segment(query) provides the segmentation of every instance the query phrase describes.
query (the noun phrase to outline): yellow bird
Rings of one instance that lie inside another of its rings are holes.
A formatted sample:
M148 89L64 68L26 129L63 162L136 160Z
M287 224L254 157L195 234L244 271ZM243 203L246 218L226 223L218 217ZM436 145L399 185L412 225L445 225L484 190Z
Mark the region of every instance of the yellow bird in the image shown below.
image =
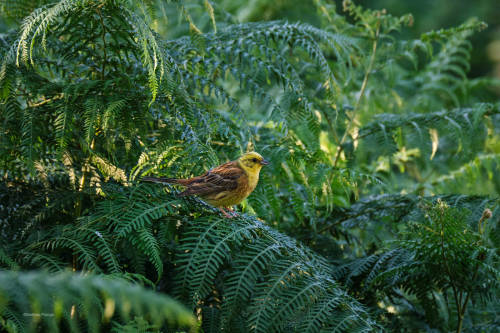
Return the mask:
M186 189L178 195L183 196L197 195L210 204L216 207L228 218L233 218L223 209L226 208L232 212L231 206L238 204L251 194L257 185L261 168L265 165L270 164L261 155L256 152L250 152L244 154L235 161L231 161L211 169L201 176L185 179L145 177L141 180L162 183L178 184L186 187Z

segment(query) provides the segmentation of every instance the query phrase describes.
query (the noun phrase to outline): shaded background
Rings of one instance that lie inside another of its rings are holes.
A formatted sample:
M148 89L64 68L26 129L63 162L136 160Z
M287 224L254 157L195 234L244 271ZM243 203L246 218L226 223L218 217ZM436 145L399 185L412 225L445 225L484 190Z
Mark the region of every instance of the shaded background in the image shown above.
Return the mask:
M488 28L480 33L474 34L471 40L473 46L471 62L471 69L469 73L469 77L476 77L486 75L491 75L500 78L500 0L475 0L471 1L461 0L424 0L412 1L390 0L365 0L358 2L370 8L386 8L395 15L401 15L409 12L413 14L415 21L413 29L405 31L411 36L416 36L427 31L455 26L460 24L469 18L474 16L488 24Z
M468 74L470 78L486 75L500 78L500 0L389 0L357 0L353 2L366 8L375 9L386 8L391 15L399 16L410 13L414 16L414 27L404 29L401 33L409 38L416 38L425 32L459 25L471 17L476 17L488 24L488 29L474 35L471 40L473 47L471 63L471 69ZM317 12L313 0L253 0L249 1L229 0L215 0L227 10L236 16L240 21L253 21L282 19L292 21L301 21L315 24ZM336 4L337 12L342 13L342 0L332 1L325 1L325 3Z
M473 78L486 75L500 79L500 0L368 0L354 0L355 3L369 9L387 9L389 13L398 16L410 13L414 16L414 25L401 31L402 37L415 38L428 31L457 26L472 17L476 17L488 24L488 28L482 32L474 34L471 41L473 47L469 77ZM213 3L232 14L240 21L282 20L307 22L313 25L317 22L317 8L314 4L321 0L212 0ZM51 0L34 0L28 4L21 4L16 0L0 0L0 12L7 8L9 12L18 12L17 16L7 20L0 18L0 35L11 28L17 27L22 18L40 5L55 2ZM326 0L320 2L337 5L337 12L342 13L342 0ZM203 0L193 2L203 3ZM17 11L12 11L13 7Z

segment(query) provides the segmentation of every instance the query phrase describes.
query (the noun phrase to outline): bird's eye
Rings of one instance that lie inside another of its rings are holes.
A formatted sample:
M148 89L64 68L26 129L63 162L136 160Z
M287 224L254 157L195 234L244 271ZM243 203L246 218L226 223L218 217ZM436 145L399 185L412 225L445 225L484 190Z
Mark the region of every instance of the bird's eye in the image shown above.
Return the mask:
M252 159L253 162L257 162L257 159L255 158Z

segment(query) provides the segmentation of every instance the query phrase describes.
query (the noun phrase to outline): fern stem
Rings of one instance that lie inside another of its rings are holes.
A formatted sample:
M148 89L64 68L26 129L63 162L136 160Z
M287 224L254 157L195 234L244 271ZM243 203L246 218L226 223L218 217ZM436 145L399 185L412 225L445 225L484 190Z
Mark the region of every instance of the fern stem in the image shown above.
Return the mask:
M472 295L472 290L469 290L465 299L461 306L462 311L459 314L459 320L457 328L457 333L459 333L461 330L463 322L463 319L465 315L467 305L470 298L471 293ZM483 221L488 219L491 218L492 214L490 210L489 209L485 209L478 223L478 230L481 235L483 234L482 225ZM480 261L484 260L484 256L479 255L478 261L479 260L476 264L473 276L471 281L473 284L477 277L479 270ZM462 301L462 297L461 296L460 302Z
M341 140L338 146L336 156L334 162L334 166L337 166L338 161L341 154L343 150L343 145L345 142L351 129L353 122L354 124L355 115L359 108L360 103L365 93L366 88L369 77L374 65L376 54L380 30L381 23L380 18L377 21L375 34L372 48L372 52L369 64L364 77L361 87L360 92L350 119L348 125L347 125Z
M472 293L471 289L469 292L468 292L463 304L461 306L461 312L457 315L459 315L459 320L456 333L460 333L461 332L463 321L463 317L464 319L466 309L470 296ZM479 270L479 261L476 265L474 273L472 278L472 282L475 281Z
M462 313L461 302L461 296L457 293L457 289L451 273L445 253L444 244L444 232L443 211L441 207L441 215L439 220L441 227L440 233L441 243L441 250L443 262L445 266L449 281L451 285L453 291L455 303L457 308L458 323L457 328L457 333L461 332L461 329L463 318L461 314Z
M82 193L84 189L86 184L89 169L90 159L86 159L82 168L82 177L79 185L78 192ZM76 203L75 208L75 217L80 217L81 214L82 198L80 194ZM95 137L94 137L91 142L90 147L91 152L93 152L95 145Z
M340 141L334 126L330 118L329 117L327 112L323 112L324 115L328 125L336 143L337 144L339 144Z
M105 37L106 31L104 22L100 8L96 8L98 9L96 10L99 16L102 27L102 31L103 51L103 59L101 69L101 79L104 80L104 74L107 57L106 48L106 41Z

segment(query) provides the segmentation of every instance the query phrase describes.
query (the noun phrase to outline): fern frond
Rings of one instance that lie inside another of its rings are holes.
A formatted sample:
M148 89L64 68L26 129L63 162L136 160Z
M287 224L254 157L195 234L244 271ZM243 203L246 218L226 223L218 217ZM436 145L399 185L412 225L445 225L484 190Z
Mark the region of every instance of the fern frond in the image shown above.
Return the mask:
M130 315L141 316L149 323L159 327L163 325L174 327L195 329L195 318L177 302L168 297L118 279L113 280L103 276L83 275L64 273L53 275L41 272L14 272L2 271L0 275L1 282L0 295L4 301L0 309L0 316L3 317L12 310L22 313L31 314L20 319L21 325L17 325L11 320L18 330L26 327L28 331L36 332L39 322L54 330L65 327L71 331L79 331L78 326L86 327L92 331L96 331L112 319L123 323L129 321ZM89 308L96 301L97 307ZM32 316L36 316L39 320L33 321ZM72 313L76 304L76 313Z
M163 273L163 263L160 252L160 248L156 239L148 228L142 228L130 236L130 240L132 244L144 253L152 262L156 270L158 278L159 281Z
M488 181L493 180L494 174L497 173L500 166L500 154L485 154L483 155L479 155L469 162L459 168L459 169L450 171L449 173L441 176L434 180L434 184L439 188L455 188L462 193L467 190L472 179L476 181L482 178Z
M217 286L217 278L222 268L231 263L231 273L224 280L224 285L228 288L222 303L223 313L220 320L223 327L232 327L235 318L241 313L251 311L246 326L256 331L278 330L293 324L295 318L300 318L299 314L315 303L321 293L338 290L336 284L325 275L328 269L321 259L315 257L304 249L296 247L293 241L269 229L256 220L246 218L233 221L230 226L217 219L197 219L196 223L186 232L178 259L181 277L178 281L178 290L184 297L188 295L193 307L197 307ZM356 321L363 321L364 313L360 312L352 318ZM239 253L233 260L232 249L238 249Z

